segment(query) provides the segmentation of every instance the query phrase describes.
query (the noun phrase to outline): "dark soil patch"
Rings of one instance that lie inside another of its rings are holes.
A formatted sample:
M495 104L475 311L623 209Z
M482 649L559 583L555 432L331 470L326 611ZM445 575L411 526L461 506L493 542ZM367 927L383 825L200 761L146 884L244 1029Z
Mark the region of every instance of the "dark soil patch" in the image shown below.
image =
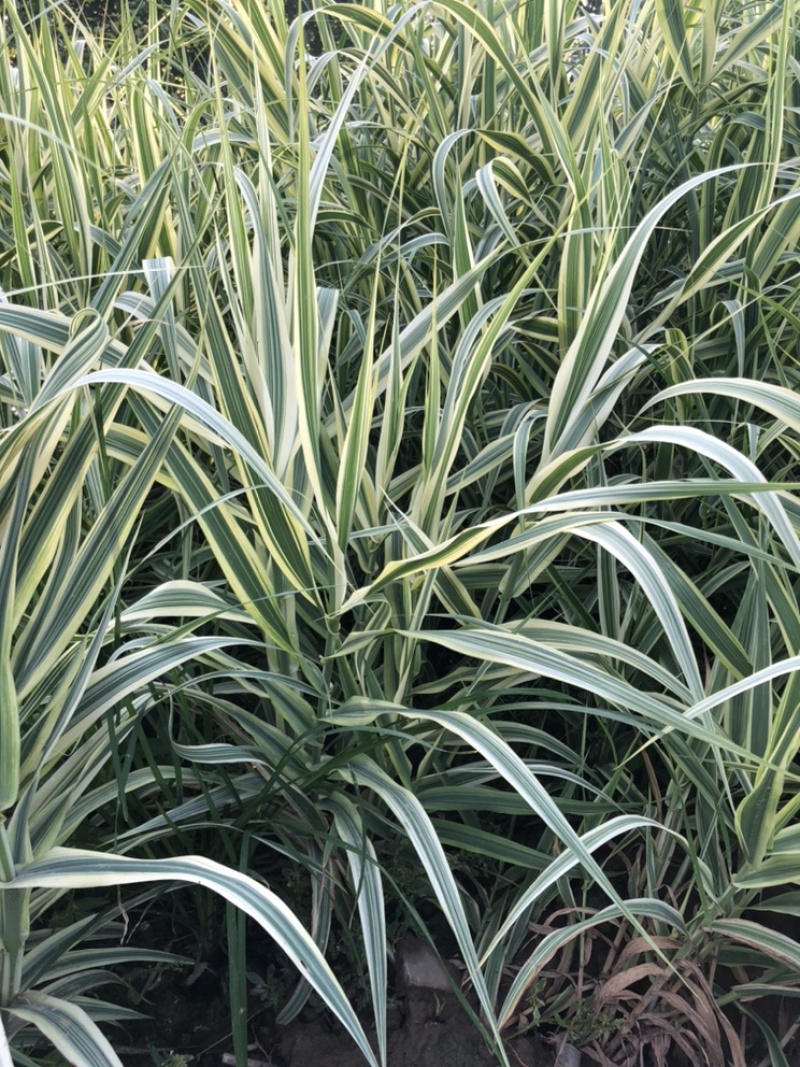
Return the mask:
M117 1035L114 1042L126 1067L219 1067L233 1064L229 1009L223 983L207 972L187 987L182 975L168 971L148 996L152 1020L131 1026L125 1039ZM410 988L388 1015L388 1067L496 1067L497 1061L454 994L436 990ZM331 1024L325 1016L308 1008L297 1022L285 1027L276 1026L265 1011L251 1021L251 1042L248 1054L250 1067L364 1067L365 1061L347 1033ZM512 1039L506 1048L513 1067L553 1067L555 1057L533 1034ZM365 1017L361 1022L375 1047L374 1033Z
M126 1067L235 1067L231 1037L230 1014L225 980L210 970L187 976L185 971L165 969L147 995L148 1003L141 1006L152 1018L126 1028L126 1032L116 1029L110 1037ZM495 1067L498 1063L455 994L434 989L410 988L393 997L388 1019L388 1067ZM349 1036L320 1011L308 1006L297 1021L288 1026L276 1026L272 1012L257 1003L252 1008L249 1031L248 1067L364 1067L365 1061ZM591 1061L585 1054L579 1060L575 1049L566 1048L567 1055L558 1058L553 1040L531 1032L511 1038L505 1048L512 1067L588 1067ZM757 1005L761 1013L778 1034L789 1036L784 1052L789 1067L800 1067L800 1035L796 1033L797 1001L775 998ZM760 1036L752 1032L747 1054L748 1067L761 1063L768 1049ZM361 1021L373 1047L377 1047L367 1013ZM669 1064L688 1066L686 1059L673 1051ZM646 1054L643 1063L649 1067L653 1062Z
M402 1008L393 1012L389 1022L388 1045L388 1064L392 1067L496 1067L497 1061L453 995L427 990L414 990L403 999ZM298 1023L287 1029L280 1046L283 1067L362 1067L364 1061L347 1036L333 1033L323 1021ZM551 1067L553 1059L535 1039L525 1036L508 1044L510 1061L523 1067Z
M234 1067L228 988L228 960L222 948L207 952L208 963L194 969L165 965L155 970L145 984L143 1002L135 1006L152 1018L115 1031L111 1038L126 1067ZM407 934L394 945L395 964L390 970L390 1005L387 1039L388 1067L494 1067L498 1062L453 989L463 975L456 962L443 963L425 943ZM347 1033L312 999L292 1025L277 1026L274 1011L290 996L297 975L277 962L275 948L256 932L248 940L248 966L264 980L251 982L248 1010L248 1067L363 1067L365 1060ZM510 1038L505 1048L511 1067L586 1067L595 1060L588 1048L582 1057L569 1046L558 1056L555 1039L565 1040L570 1031L576 1044L581 1003L558 1019L557 1034L552 1016L543 1029ZM751 1006L778 1037L785 1039L785 1057L790 1067L800 1067L800 1028L796 997L762 997ZM365 1004L364 978L351 974L347 990L352 1002L362 1006L361 1023L373 1047L377 1048L370 1006ZM747 1066L761 1064L767 1052L765 1040L753 1021L742 1036ZM151 947L174 947L175 931L150 929L148 936ZM677 1044L669 1050L669 1067L693 1067ZM739 980L722 966L717 969L717 981L723 989ZM641 1051L641 1067L653 1067L657 1058L645 1041ZM733 1006L726 1012L734 1031L739 1032L743 1020ZM785 921L785 936L797 935L793 920ZM624 1004L612 1023L625 1024ZM585 989L590 1000L590 980Z

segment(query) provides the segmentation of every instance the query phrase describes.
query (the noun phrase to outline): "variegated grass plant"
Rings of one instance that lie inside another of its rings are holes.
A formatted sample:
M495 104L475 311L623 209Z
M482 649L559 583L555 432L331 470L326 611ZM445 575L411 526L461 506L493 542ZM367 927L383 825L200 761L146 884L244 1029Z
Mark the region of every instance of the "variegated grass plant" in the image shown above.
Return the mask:
M4 126L0 146L0 411L0 687L0 1067L35 1062L38 1034L77 1066L118 1062L96 1023L115 1012L86 993L120 960L117 950L75 948L100 919L49 931L45 913L65 891L168 880L211 887L268 929L301 972L281 1019L294 1018L315 988L373 1063L386 1064L389 855L404 842L453 934L482 1030L503 1063L508 1028L529 1018L550 958L616 922L634 947L615 956L615 991L636 990L633 963L658 976L668 1019L694 1032L679 1047L702 1048L691 998L699 987L764 1030L772 1064L785 1063L779 1039L745 1000L796 990L800 947L771 928L768 910L797 911L798 698L797 301L798 171L797 4L612 0L603 19L585 16L574 1L325 4L288 26L280 5L211 1L151 10L146 34L126 10L117 30L96 34L53 7L44 18L7 6L0 74ZM323 957L338 925L353 921L372 996L375 1048ZM239 837L239 870L170 851L168 836L212 823ZM311 886L309 915L262 883L272 854L298 864ZM244 926L232 916L233 1047L246 1059ZM453 851L491 860L491 880L453 870ZM148 759L148 731L167 758ZM743 1043L730 1039L731 1062L743 1062ZM130 800L139 816L121 832ZM305 47L312 23L322 49Z

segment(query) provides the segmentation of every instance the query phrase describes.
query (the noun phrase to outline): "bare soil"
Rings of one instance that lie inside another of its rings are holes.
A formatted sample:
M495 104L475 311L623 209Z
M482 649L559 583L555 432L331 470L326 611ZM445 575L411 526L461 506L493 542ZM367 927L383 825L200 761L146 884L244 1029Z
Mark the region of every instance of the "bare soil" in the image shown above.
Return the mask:
M152 1020L129 1027L127 1037L114 1040L125 1067L217 1067L233 1065L229 1009L222 985L208 973L188 988L179 974L168 974L149 996ZM454 994L438 990L411 988L394 1000L399 1005L388 1013L388 1062L391 1067L496 1067L497 1061ZM318 1013L308 1008L298 1021L282 1028L264 1015L252 1021L248 1057L249 1067L364 1067L364 1059L348 1034ZM512 1067L554 1067L554 1052L533 1034L524 1034L509 1042L506 1048ZM374 1034L365 1018L362 1023L374 1046Z

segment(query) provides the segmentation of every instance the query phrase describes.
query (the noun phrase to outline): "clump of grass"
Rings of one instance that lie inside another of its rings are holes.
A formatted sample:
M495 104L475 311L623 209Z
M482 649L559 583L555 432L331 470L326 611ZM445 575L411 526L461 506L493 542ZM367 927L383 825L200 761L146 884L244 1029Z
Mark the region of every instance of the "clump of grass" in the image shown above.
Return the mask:
M124 8L118 30L97 35L58 12L49 20L6 11L0 79L5 121L0 148L0 453L0 687L0 940L0 1065L38 1029L76 1064L117 1062L91 1013L52 987L28 934L57 891L170 878L208 885L263 924L300 968L300 983L280 1017L293 1018L315 987L373 1062L386 1063L387 853L408 848L462 958L490 1041L503 1061L502 1035L569 926L527 949L526 929L591 890L608 898L604 920L623 922L674 1001L680 984L703 990L711 1020L723 1025L713 1003L796 986L800 948L743 913L780 887L783 907L796 907L797 566L796 240L800 223L793 68L797 5L611 3L601 19L572 2L326 6L288 24L281 10L236 0L152 10L144 37ZM357 922L378 1034L376 1055L324 958L334 923ZM298 868L312 901L305 921L257 879L279 853ZM230 913L233 1007L246 995L244 924ZM210 821L221 830L215 856L182 858L176 846ZM488 858L497 876L468 878L448 861L454 853ZM720 949L739 986L706 967L710 942ZM619 989L633 990L636 957L620 959ZM67 1015L86 1041L52 1037ZM52 959L74 942L53 931ZM240 1059L248 1040L242 1021L233 1030ZM687 946L677 963L665 938Z

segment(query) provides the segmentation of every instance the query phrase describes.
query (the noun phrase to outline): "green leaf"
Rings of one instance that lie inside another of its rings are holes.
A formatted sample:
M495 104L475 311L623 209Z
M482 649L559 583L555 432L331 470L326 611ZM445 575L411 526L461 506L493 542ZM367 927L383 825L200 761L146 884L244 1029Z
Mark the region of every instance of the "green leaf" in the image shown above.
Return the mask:
M7 1009L10 1015L26 1022L33 1024L74 1067L123 1067L113 1048L97 1026L83 1009L73 1002L55 998L47 994L31 990L17 998Z
M656 0L656 10L664 38L677 70L690 92L694 92L694 86L692 64L685 22L684 4L680 0Z
M493 1030L501 1060L508 1067L508 1062L494 1018L492 1001L481 970L462 899L441 843L426 812L413 793L396 783L370 759L359 756L347 762L339 773L344 780L354 780L362 787L374 790L382 799L402 824L424 868L445 917L452 930L483 1009ZM401 709L388 707L375 712L390 710L403 713Z
M736 167L725 167L708 173L694 176L662 198L647 212L609 271L605 280L594 290L575 339L561 362L554 382L550 399L542 462L549 462L552 458L585 442L577 438L571 431L599 380L604 366L610 358L641 259L656 227L669 209L699 185L714 178L734 171Z
M800 947L794 939L753 921L737 918L716 919L711 925L711 932L720 936L754 948L770 959L797 972L800 968Z
M203 886L215 892L244 912L267 932L287 955L292 963L309 982L351 1035L371 1067L379 1066L357 1017L342 989L316 945L290 908L268 888L246 875L208 859L189 856L160 860L137 859L75 849L53 848L42 858L19 868L12 882L0 883L0 891L28 888L92 888L157 882L183 882Z

